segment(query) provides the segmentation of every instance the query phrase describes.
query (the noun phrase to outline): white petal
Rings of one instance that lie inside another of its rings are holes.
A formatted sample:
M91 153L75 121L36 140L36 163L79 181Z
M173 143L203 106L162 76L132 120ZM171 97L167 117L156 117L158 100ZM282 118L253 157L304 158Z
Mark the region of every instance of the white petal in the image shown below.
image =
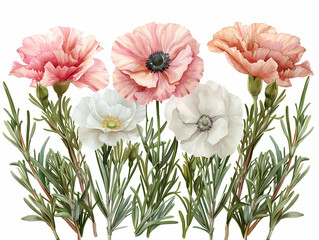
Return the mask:
M83 98L82 98L78 105L75 108L72 115L72 119L76 122L81 126L85 125L87 117L90 112L89 103L90 105L91 98L89 97L85 97Z
M197 125L195 124L185 124L181 119L179 115L180 114L178 110L176 109L175 109L172 114L172 119L169 123L169 128L174 132L177 139L178 140L180 141L189 139L197 130Z
M103 130L103 120L101 120L96 114L92 113L91 113L87 115L86 123L83 125L87 128L92 129L96 129Z
M177 109L179 110L179 115L182 121L186 123L196 123L199 118L201 115L198 110L197 107L198 106L196 103L197 98L192 98L187 96L189 96L188 94L183 101L179 101L177 105Z
M201 114L203 114L207 115L211 117L220 116L224 115L226 111L224 100L220 95L218 92L211 92L209 88L207 88L199 93L199 97L200 101L198 108Z
M136 122L136 123L140 122L144 120L146 115L146 107L144 105L140 105L137 101L136 103L136 111L134 117L133 116L132 121Z
M208 140L209 143L213 145L217 144L218 142L228 134L228 120L225 118L218 118L213 124L212 129L211 129L208 131L209 135L207 140Z
M112 146L116 146L116 143L122 139L124 140L128 139L128 137L126 133L122 132L119 132L112 131L102 134L99 135L99 140L107 145Z
M113 106L120 103L122 101L122 97L117 93L117 91L109 89L106 89L103 95L103 98L109 106Z
M216 146L210 144L207 140L208 136L208 132L201 132L197 131L190 139L183 141L181 141L181 148L185 151L197 157L199 157L203 156L208 158L215 154L217 150Z
M95 108L91 110L93 111L95 110L96 115L98 115L102 120L103 118L102 122L108 115L108 110L109 106L105 100L101 99L100 99L96 101L94 105Z
M99 130L89 129L88 129L84 127L80 127L79 130L79 136L82 143L86 146L94 150L100 148L103 144L104 143L100 141L98 137L101 132Z
M165 106L164 113L165 119L169 122L171 121L172 117L172 113L177 106L178 98L173 96L172 96L166 104Z
M232 94L229 94L229 106L227 111L227 115L231 116L236 115L242 117L242 103L240 98Z

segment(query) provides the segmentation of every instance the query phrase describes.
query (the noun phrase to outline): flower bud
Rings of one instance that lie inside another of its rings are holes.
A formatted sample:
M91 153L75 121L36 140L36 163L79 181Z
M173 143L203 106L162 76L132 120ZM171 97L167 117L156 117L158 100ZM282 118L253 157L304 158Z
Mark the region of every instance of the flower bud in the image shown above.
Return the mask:
M270 108L276 99L278 94L278 86L275 80L266 86L265 91L265 104L264 102L265 108Z
M248 78L248 89L250 93L253 97L257 97L260 93L262 89L262 82L263 82L261 78L257 77L256 78L249 73Z
M66 91L68 90L70 83L69 81L60 81L56 82L53 86L55 92L57 93L59 99L60 98L61 98Z
M48 89L44 86L40 84L37 84L36 89L36 95L37 97L41 103L45 108L47 107L49 103L48 100Z
M133 148L131 150L128 158L129 160L129 167L130 169L133 165L135 159L137 159L138 155L137 157L139 149L139 144L134 144Z

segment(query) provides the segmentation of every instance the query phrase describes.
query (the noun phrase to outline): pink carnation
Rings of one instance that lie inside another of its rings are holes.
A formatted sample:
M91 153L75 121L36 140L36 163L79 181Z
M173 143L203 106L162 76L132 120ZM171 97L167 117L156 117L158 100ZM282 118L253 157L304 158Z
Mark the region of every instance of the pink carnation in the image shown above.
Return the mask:
M247 26L237 22L233 27L227 27L214 34L213 40L208 43L209 50L213 52L225 52L228 60L237 71L246 74L250 73L255 77L263 79L267 84L276 79L278 85L285 87L291 86L290 79L296 77L304 77L309 75L313 75L308 61L298 64L297 65L306 49L300 45L300 40L298 37L282 33L278 34L274 28L265 24L257 23Z
M43 35L35 35L24 39L22 47L17 50L21 58L25 65L14 61L10 74L19 77L24 77L32 79L31 87L35 87L37 82L47 87L52 85L59 81L63 82L68 81L80 88L87 87L95 91L105 88L108 84L109 80L109 75L102 61L94 58L95 54L102 49L93 36L82 38L82 32L66 27L56 27L51 30L53 34Z
M112 50L112 60L116 67L113 76L114 88L125 98L130 101L134 101L139 100L140 103L144 105L154 100L158 101L162 101L169 98L173 95L181 97L190 93L198 84L202 76L203 70L203 61L200 57L196 56L199 51L199 45L187 29L177 24L162 24L150 23L146 25L136 28L132 33L128 33L118 38L113 45Z

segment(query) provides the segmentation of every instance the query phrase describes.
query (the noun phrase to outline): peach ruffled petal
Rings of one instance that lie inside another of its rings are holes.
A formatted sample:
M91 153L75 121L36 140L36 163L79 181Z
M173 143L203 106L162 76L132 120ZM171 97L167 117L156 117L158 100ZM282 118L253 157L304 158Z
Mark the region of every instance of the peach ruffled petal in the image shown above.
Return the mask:
M262 23L255 23L249 26L243 26L241 23L237 22L232 27L228 27L224 28L218 32L213 36L213 40L208 43L208 47L210 51L217 52L222 52L224 51L215 45L215 41L220 41L229 46L230 48L235 47L241 52L245 51L249 51L255 48L254 40L256 35L267 32L272 33L276 33L276 30L272 27Z
M176 85L176 88L173 94L178 97L182 97L186 95L191 93L197 86L198 85L203 74L204 68L203 60L200 57L196 56L191 63L188 68L184 73L178 85Z
M106 88L109 82L109 75L104 64L101 60L97 59L94 59L94 63L93 66L88 69L81 77L81 78L76 81L72 81L72 83L76 86L80 88L87 87L93 90L93 91L97 91Z
M280 78L277 82L278 85L286 87L287 86L291 86L290 79L290 78L301 77L305 77L311 75L313 75L313 73L311 70L311 69L310 65L308 61L306 61L298 65L295 65L294 68L290 69L283 70L280 72L279 73Z
M303 53L305 52L305 48L301 47L300 44L300 39L297 37L292 35L286 34L280 33L282 34L277 34L263 33L257 37L256 42L261 46L266 47L272 50L277 51L289 57L293 62L294 63L299 62L302 57Z

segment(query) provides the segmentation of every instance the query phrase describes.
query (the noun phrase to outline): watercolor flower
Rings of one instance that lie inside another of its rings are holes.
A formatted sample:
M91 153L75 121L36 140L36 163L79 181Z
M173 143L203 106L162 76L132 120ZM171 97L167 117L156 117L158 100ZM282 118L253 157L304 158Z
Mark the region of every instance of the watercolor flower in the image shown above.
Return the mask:
M22 47L17 50L22 60L26 64L21 64L18 62L14 62L10 74L19 77L25 77L32 80L31 85L33 88L38 83L46 87L51 86L57 83L64 84L69 81L79 88L88 87L95 91L103 89L108 85L109 79L109 75L104 65L101 60L94 58L95 54L102 49L94 36L82 37L82 32L76 30L72 28L64 27L56 27L51 29L52 34L44 35L35 35L24 39Z
M216 83L210 81L204 84L199 84L195 90L190 94L182 98L172 97L168 102L165 108L165 116L169 124L169 128L173 131L183 150L198 157L202 156L209 157L216 154L223 158L233 153L236 149L241 139L243 126L242 115L242 105L241 101L237 96L230 94L227 90Z
M157 24L153 22L137 28L132 33L128 33L118 38L113 45L112 50L112 60L116 67L113 76L113 83L116 90L129 101L134 101L138 100L143 105L147 104L154 100L162 102L164 100L169 98L173 95L180 97L187 95L197 86L202 76L203 70L203 60L197 56L199 49L199 45L187 29L177 24Z
M274 28L262 23L255 23L251 25L243 25L238 22L232 27L227 27L214 34L213 39L207 44L210 51L219 53L224 51L228 60L235 69L240 72L246 74L251 73L253 77L258 77L262 79L268 84L275 80L279 86L286 87L291 86L290 79L296 77L304 77L309 75L313 75L308 60L298 65L297 63L301 60L302 56L306 49L300 45L300 40L298 37L282 33L278 34Z
M72 119L79 124L79 137L83 144L92 149L96 149L101 147L104 144L115 146L118 141L122 140L130 140L135 139L139 136L136 125L144 119L146 114L145 106L140 105L138 102L129 102L121 96L114 90L107 89L104 91L95 92L91 97L83 97L74 110Z

